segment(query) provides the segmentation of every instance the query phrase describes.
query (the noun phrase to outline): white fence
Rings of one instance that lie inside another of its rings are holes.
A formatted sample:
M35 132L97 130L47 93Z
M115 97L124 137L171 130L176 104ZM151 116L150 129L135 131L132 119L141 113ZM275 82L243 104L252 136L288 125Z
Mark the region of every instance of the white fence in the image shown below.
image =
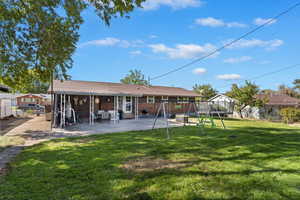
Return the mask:
M14 115L14 110L13 108L11 99L0 99L0 119L1 119L8 116L13 115Z

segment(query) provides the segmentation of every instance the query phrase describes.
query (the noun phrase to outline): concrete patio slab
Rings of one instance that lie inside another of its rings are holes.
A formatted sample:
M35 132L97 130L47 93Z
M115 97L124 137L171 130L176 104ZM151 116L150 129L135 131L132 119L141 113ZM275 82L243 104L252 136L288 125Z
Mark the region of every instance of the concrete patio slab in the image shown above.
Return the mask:
M134 131L143 130L151 130L153 125L154 119L140 119L138 120L119 120L121 121L115 123L112 121L106 121L98 123L96 123L93 125L89 125L88 123L78 124L68 127L64 129L53 129L53 134L55 135L59 133L67 137L74 136L84 136L94 134L102 134L120 132ZM166 121L162 119L158 119L155 128L166 128ZM182 123L178 123L172 120L169 120L169 127L178 127L183 125Z

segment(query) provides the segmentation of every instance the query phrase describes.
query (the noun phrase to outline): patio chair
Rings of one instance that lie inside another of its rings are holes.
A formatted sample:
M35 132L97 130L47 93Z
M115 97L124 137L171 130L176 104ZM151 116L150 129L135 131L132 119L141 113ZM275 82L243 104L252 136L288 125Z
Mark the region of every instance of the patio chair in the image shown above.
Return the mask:
M119 117L120 119L119 114L119 112L114 110L111 110L107 112L110 114L110 120L115 122L119 122Z

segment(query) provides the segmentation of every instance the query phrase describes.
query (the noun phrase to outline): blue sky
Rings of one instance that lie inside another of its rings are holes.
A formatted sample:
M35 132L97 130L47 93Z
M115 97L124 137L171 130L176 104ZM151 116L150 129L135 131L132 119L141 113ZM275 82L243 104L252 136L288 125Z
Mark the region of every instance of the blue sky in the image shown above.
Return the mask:
M128 73L129 69L139 69L147 76L154 77L191 61L206 54L252 29L266 20L281 12L297 2L296 0L262 0L258 1L248 0L229 0L225 1L209 0L148 0L144 5L145 9L138 9L130 14L130 19L122 18L113 19L110 26L106 26L95 14L91 8L84 12L85 21L80 30L80 39L77 50L73 57L74 65L70 72L74 80L84 80L117 82ZM244 80L291 65L299 63L300 47L300 6L272 24L253 34L236 44L224 50L218 54L163 78L155 80L150 84L157 85L176 86L191 89L194 84L201 84L208 83L221 92L228 90L231 83L240 83ZM256 80L254 82L263 88L275 89L280 84L289 84L296 78L300 78L300 66Z

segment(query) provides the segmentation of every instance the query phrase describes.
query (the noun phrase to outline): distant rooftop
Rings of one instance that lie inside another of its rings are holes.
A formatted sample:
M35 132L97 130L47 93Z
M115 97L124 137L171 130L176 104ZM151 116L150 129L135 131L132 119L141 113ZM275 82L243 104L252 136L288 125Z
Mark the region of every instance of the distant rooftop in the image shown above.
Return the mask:
M265 104L270 105L276 105L291 106L295 106L300 105L300 99L299 99L282 94L276 94L273 93L269 94L258 94L257 97L258 98L262 100L265 99L266 99L269 101Z

